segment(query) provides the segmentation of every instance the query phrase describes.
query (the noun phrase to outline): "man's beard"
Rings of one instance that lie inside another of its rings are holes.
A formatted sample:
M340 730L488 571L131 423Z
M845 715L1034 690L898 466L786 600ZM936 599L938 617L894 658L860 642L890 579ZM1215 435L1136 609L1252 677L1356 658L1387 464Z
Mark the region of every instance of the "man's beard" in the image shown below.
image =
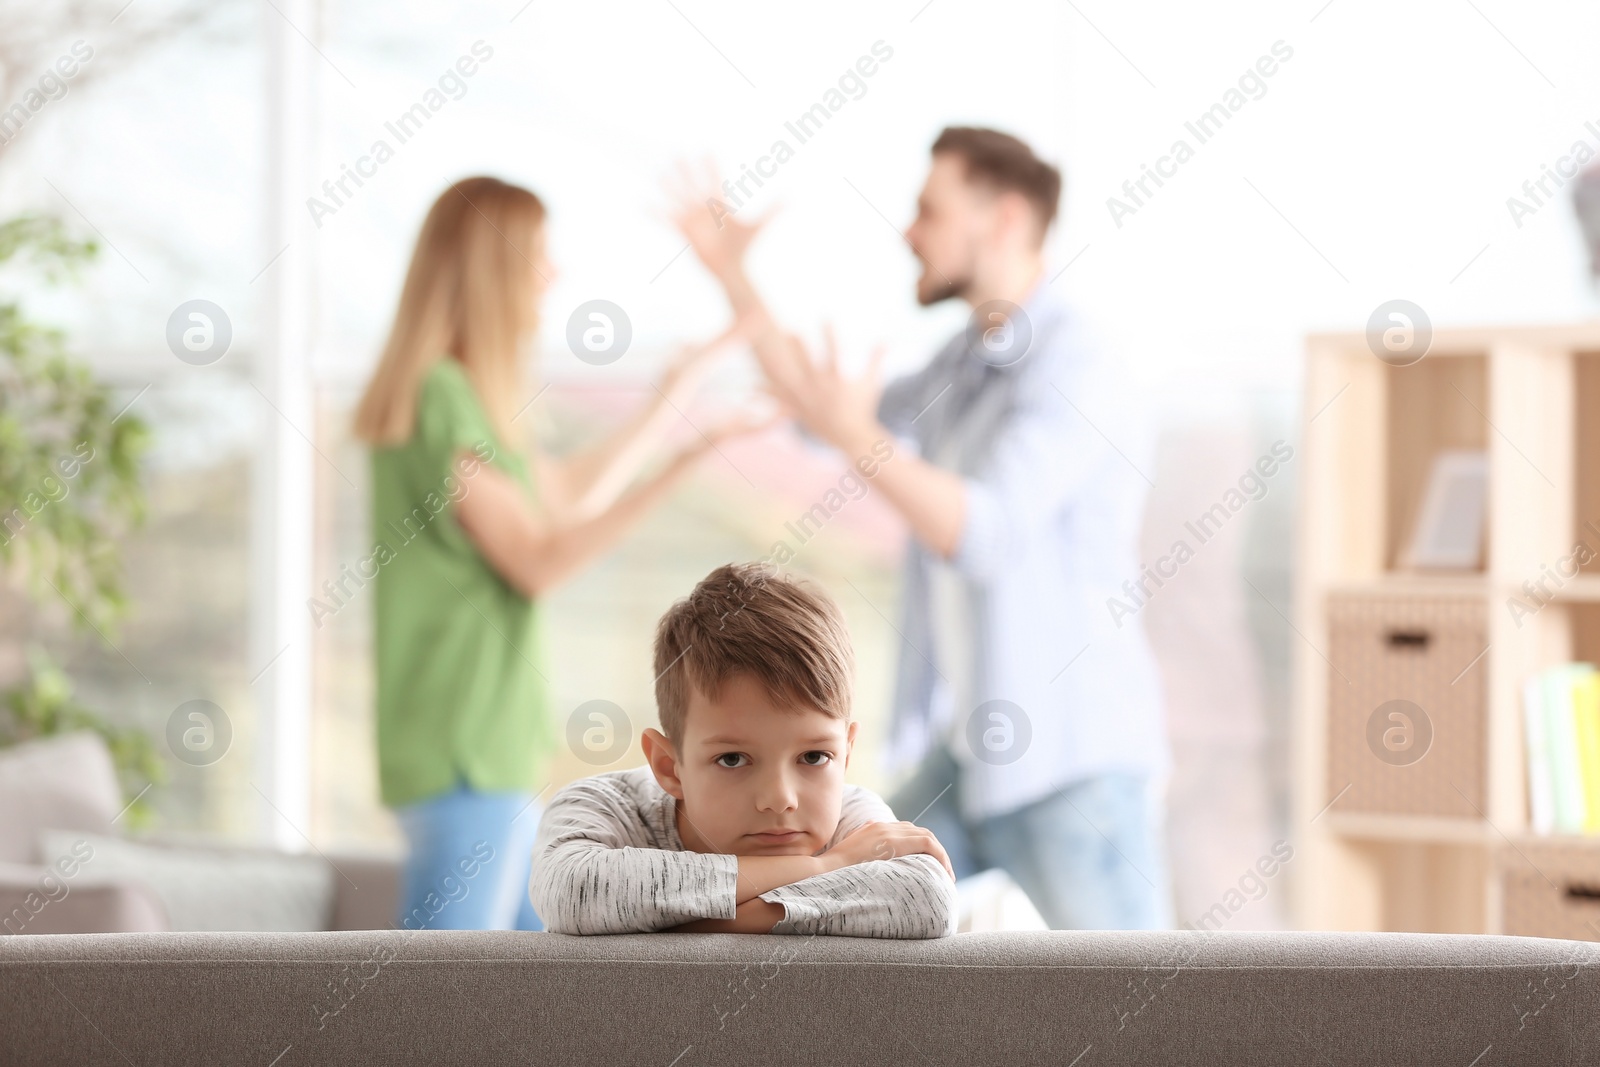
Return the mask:
M954 298L964 298L972 287L972 274L970 270L954 277L948 277L936 271L929 265L928 269L938 280L938 287L925 295L921 285L918 286L917 298L920 305L926 307Z

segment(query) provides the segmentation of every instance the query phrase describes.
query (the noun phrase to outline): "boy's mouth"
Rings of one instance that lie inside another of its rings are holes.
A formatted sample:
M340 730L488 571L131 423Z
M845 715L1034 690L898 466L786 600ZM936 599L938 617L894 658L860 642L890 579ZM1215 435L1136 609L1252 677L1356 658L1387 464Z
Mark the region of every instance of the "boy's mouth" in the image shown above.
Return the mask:
M776 842L786 841L795 839L803 835L804 831L800 830L787 830L783 831L760 832L749 835L761 840Z

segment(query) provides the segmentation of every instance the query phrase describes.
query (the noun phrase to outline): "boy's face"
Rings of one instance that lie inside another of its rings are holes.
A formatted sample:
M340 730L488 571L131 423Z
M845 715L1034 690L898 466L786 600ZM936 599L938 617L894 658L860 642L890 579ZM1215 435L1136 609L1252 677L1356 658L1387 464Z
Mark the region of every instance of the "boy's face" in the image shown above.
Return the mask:
M678 831L688 850L739 855L815 855L832 839L840 817L845 769L859 723L842 721L813 708L786 708L773 703L762 685L750 675L740 673L725 680L714 702L691 687L681 752L674 752L669 740L657 730L646 729L642 742L658 783L677 800Z

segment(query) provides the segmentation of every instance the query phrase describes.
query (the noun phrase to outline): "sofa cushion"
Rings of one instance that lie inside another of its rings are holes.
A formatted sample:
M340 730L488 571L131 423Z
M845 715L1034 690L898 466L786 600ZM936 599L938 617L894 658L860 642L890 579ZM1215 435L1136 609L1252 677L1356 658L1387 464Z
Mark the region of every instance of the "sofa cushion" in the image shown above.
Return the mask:
M925 941L765 935L668 933L581 937L544 933L393 930L318 934L124 934L0 939L0 1001L15 1020L7 1061L17 1065L69 1063L447 1063L464 1062L593 1065L975 1065L1104 1067L1113 1064L1509 1065L1592 1062L1600 1045L1600 945L1567 941L1472 935L1312 933L1080 932L972 933Z
M0 850L0 862L39 863L36 851L38 832L46 828L114 832L113 820L125 804L110 754L102 738L92 731L84 730L26 741L0 750Z
M40 833L40 853L47 859L90 850L77 879L82 886L133 881L148 887L167 912L168 929L182 931L314 931L330 929L334 907L334 871L318 856L220 847L180 847L70 831L47 830Z
M138 882L80 883L76 876L83 868L71 859L59 865L45 866L0 863L0 932L7 934L41 934L166 931L166 913L160 903L147 888Z

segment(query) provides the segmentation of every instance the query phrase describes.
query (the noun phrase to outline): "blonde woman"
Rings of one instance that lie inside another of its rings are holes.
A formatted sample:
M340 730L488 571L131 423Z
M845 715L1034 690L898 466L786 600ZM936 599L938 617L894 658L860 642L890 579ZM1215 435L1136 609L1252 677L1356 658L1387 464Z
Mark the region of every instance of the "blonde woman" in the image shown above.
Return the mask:
M635 485L636 476L664 441L715 355L727 348L736 331L681 353L647 403L621 429L584 452L559 459L518 447L535 391L521 357L537 327L540 303L555 273L545 253L544 206L532 192L490 177L475 177L456 182L433 203L417 239L388 341L355 416L355 435L371 446L371 515L376 561L375 626L377 734L382 802L395 809L411 849L402 877L399 922L409 929L542 929L526 889L545 760L557 742L546 716L538 625L541 596L603 553L664 497L719 439L759 427L741 420L700 436Z

